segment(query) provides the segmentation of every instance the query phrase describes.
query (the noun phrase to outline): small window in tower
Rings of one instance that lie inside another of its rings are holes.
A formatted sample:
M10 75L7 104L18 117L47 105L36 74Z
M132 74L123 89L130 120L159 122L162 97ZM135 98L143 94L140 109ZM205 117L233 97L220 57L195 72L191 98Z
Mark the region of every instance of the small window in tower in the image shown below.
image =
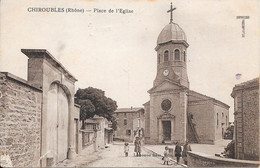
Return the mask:
M167 49L164 53L164 62L170 61L169 60L169 51Z
M158 56L158 64L160 64L160 53Z
M177 48L174 52L175 61L176 60L180 60L180 52Z
M186 54L185 50L183 54L184 58L183 56L184 62L186 62Z

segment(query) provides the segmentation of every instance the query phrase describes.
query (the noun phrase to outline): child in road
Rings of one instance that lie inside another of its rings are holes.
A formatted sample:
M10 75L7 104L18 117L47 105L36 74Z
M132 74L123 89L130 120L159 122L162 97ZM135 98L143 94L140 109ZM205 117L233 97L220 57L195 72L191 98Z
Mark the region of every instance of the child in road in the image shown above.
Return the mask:
M165 162L163 164L165 165L166 162L168 166L169 158L169 150L167 145L165 148L163 160Z
M124 147L124 151L126 158L128 156L129 148L129 144L126 142L125 141Z

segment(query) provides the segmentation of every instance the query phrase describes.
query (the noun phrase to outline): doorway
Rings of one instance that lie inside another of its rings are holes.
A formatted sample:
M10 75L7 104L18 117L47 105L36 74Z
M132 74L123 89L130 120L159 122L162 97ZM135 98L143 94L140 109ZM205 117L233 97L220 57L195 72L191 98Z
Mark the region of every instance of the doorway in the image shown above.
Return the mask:
M171 121L162 121L163 133L163 139L166 141L170 141L171 139Z
M46 124L47 122L46 146L46 150L48 153L48 158L53 158L54 162L64 161L67 157L68 147L68 129L69 127L68 123L69 107L68 98L65 92L58 84L54 83L52 84L51 84L50 88L47 94L47 119Z

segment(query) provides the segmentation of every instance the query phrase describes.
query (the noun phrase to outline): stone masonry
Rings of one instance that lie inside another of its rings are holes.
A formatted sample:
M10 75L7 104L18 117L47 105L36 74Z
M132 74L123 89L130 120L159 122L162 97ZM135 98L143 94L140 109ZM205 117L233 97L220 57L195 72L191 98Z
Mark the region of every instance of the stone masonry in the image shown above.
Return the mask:
M234 87L231 95L234 99L234 107L235 123L234 121L235 127L234 135L235 143L235 157L238 159L255 160L259 160L259 78L258 78L239 84Z
M41 127L41 95L42 91L30 85L25 81L9 73L0 73L0 142L1 150L4 150L11 158L12 163L14 167L37 166L40 156Z

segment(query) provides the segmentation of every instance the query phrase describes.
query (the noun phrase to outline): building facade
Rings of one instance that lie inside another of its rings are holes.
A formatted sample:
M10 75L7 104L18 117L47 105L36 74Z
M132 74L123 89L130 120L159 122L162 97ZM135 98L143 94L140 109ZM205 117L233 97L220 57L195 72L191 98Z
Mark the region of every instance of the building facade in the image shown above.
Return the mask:
M87 119L83 122L85 122L85 128L80 130L81 133L82 131L82 147L85 148L91 145L92 145L94 146L94 150L102 149L105 148L106 145L113 143L113 134L112 123L106 119L106 118L95 115L94 117L90 119Z
M113 134L112 123L106 119L106 118L95 115L93 118L93 120L94 120L98 123L96 127L96 140L97 148L101 148L101 149L105 148L105 146L112 143L113 141Z
M116 118L117 122L117 129L115 132L114 138L120 140L128 141L129 142L133 142L134 138L137 136L142 138L144 134L145 121L144 120L144 109L142 108L136 108L130 107L132 108L120 108L115 111L114 116Z
M9 73L1 73L1 96L0 100L1 116L3 116L1 123L1 146L10 156L14 167L29 167L40 166L44 167L53 165L58 162L75 156L76 152L75 150L77 130L77 122L79 119L79 111L75 111L74 101L75 85L77 79L70 74L46 49L22 49L22 51L28 58L28 79L24 80Z
M148 92L150 95L150 100L144 104L145 114L145 142L155 144L165 142L179 142L183 143L187 140L192 142L213 144L218 140L222 139L229 122L229 106L222 102L215 99L196 92L189 89L189 83L187 71L187 62L188 58L187 49L189 45L185 34L181 27L171 19L170 23L163 28L157 39L157 44L155 50L157 53L157 73L152 87Z
M97 135L98 122L92 119L87 119L83 122L85 122L85 128L81 128L80 132L82 132L82 147L83 149L93 144Z
M252 160L259 160L259 78L251 80L234 86L231 96L234 98L234 113L235 119L234 124L235 130L234 128L235 151L235 158L239 159Z

